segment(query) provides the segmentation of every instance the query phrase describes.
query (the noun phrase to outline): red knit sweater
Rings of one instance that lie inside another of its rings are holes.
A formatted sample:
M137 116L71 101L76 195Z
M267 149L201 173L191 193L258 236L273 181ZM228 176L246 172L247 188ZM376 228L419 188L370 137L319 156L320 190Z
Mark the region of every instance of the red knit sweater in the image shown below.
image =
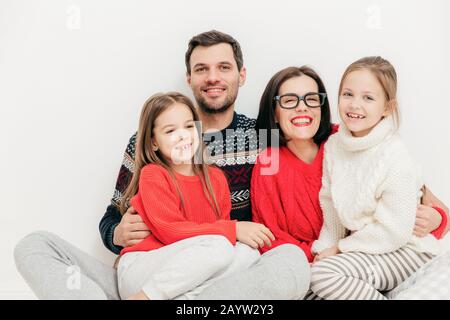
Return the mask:
M261 254L280 245L288 243L299 246L305 253L309 261L313 260L311 249L312 244L319 236L323 222L323 216L319 202L319 193L322 182L322 165L324 148L322 143L314 160L311 164L307 164L293 154L287 147L275 148L269 148L260 154L253 170L251 185L251 194L253 221L263 224L272 231L276 239L270 247L266 246L260 249ZM274 174L262 175L261 170L274 164L269 162L272 154L279 151L279 170Z
M236 241L236 221L230 221L231 204L229 187L226 178L220 169L212 167L208 168L212 186L221 212L220 218L218 219L203 190L199 176L186 176L175 173L176 178L183 196L186 211L182 211L181 199L178 194L175 186L167 170L157 165L151 164L144 167L141 171L138 193L129 201L149 228L152 234L137 244L123 249L120 254L135 251L148 251L160 248L166 245L188 238L201 235L223 235L234 245Z

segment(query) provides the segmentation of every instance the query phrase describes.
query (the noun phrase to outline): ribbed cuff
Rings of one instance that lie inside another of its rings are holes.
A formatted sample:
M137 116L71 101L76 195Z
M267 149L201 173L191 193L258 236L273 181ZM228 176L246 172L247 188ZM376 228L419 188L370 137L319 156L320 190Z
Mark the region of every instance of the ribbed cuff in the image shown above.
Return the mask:
M222 220L217 223L223 226L223 232L225 237L229 240L232 245L235 245L237 240L236 239L236 224L237 220Z
M438 228L431 232L432 235L438 239L441 239L444 232L446 230L448 219L447 215L444 210L439 207L435 206L431 207L440 213L442 220L440 225Z
M112 224L107 232L106 236L106 240L108 245L108 247L112 252L116 254L120 254L120 253L123 248L124 247L118 246L116 246L113 241L114 233L115 228L116 228L119 223L116 223Z

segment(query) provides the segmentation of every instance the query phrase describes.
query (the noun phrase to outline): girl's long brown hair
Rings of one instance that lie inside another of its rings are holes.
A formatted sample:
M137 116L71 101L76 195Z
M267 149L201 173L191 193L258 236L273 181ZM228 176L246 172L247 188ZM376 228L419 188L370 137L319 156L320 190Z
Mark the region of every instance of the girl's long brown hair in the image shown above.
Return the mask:
M123 216L129 206L129 200L138 193L140 174L141 170L145 165L152 164L156 164L165 168L171 177L173 182L180 197L183 210L185 210L185 201L182 194L172 169L168 160L163 157L159 152L153 150L153 132L155 121L160 114L176 103L184 104L192 111L194 122L199 123L199 117L191 100L182 94L177 92L170 92L166 93L158 93L149 98L144 104L140 115L139 128L137 134L135 158L135 169L130 183L126 189L120 203L120 211ZM200 156L200 161L194 161L193 166L195 174L199 176L202 184L203 190L210 204L214 210L218 219L220 216L220 210L210 179L208 172L208 166L204 160L203 149L203 145L201 142L196 156ZM199 141L202 141L201 136L201 132L199 131Z

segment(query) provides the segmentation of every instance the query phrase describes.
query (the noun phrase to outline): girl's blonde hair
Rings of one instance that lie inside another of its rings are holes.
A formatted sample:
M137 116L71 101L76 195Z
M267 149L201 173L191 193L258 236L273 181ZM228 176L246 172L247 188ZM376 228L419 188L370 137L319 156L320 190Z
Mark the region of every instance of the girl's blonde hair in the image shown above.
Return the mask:
M182 194L170 164L160 153L152 148L153 144L153 132L155 121L160 114L176 103L184 104L190 109L193 115L193 120L198 123L199 117L191 100L182 94L177 92L169 92L167 93L158 93L149 98L144 104L140 115L139 128L137 133L134 172L130 183L126 189L120 203L120 211L123 215L129 207L129 200L138 193L140 173L142 168L148 164L156 164L165 168L171 177L173 182L180 197L183 211L185 211L185 202ZM204 160L203 151L203 143L201 143L196 156L200 156L200 163L193 163L194 172L200 178L204 192L217 217L220 217L220 210L210 179L208 172L208 166ZM199 131L199 140L202 141L201 136L201 132Z
M400 122L400 118L397 97L397 75L395 69L389 61L379 56L368 56L370 57L365 57L358 60L349 65L342 76L339 88L339 95L341 94L344 81L351 72L365 69L370 71L377 79L384 91L386 100L388 105L387 106L393 117L396 126L398 129Z

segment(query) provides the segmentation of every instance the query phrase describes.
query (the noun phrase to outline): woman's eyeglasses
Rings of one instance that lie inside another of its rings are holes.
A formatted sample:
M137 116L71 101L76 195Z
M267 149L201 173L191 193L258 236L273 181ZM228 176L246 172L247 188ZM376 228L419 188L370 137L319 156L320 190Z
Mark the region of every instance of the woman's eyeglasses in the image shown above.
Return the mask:
M304 101L305 105L311 108L315 108L320 107L325 103L326 93L308 93L303 96L298 95L293 93L289 93L279 96L274 96L274 100L279 102L280 106L285 109L292 109L297 107L302 100Z

